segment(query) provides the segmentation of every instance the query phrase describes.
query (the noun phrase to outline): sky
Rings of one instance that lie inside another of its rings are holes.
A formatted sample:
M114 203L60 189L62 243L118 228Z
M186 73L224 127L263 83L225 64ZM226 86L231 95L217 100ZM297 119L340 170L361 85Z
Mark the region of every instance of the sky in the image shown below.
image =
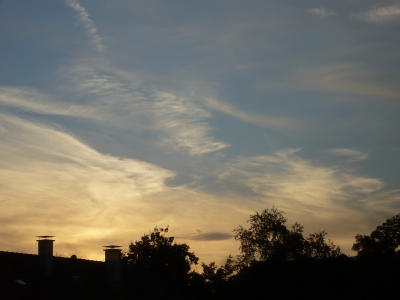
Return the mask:
M349 255L357 233L366 234L400 211L400 2L385 0L303 0L168 0L49 0L27 1L0 0L0 250L37 254L36 235L55 235L54 255L103 260L102 245L117 244L124 248L157 226L167 227L178 243L187 243L202 262L220 264L230 255L239 254L239 242L233 239L233 230L240 225L246 227L249 216L266 208L276 207L285 212L289 226L297 221L305 227L304 235L326 229L329 238Z

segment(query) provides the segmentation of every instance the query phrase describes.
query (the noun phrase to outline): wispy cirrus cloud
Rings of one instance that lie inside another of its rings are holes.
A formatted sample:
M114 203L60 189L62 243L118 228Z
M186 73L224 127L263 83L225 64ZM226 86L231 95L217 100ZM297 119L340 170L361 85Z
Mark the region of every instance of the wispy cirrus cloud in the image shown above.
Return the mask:
M156 92L153 97L155 101L151 109L154 116L154 124L156 124L158 130L166 132L168 136L162 140L162 142L175 148L184 148L188 149L191 155L199 155L220 150L230 146L228 143L218 141L211 137L213 129L205 121L212 116L210 113L197 106L187 98L178 98L171 94L163 92Z
M228 253L236 250L236 245L207 244L214 242L233 240L228 233L232 228L232 215L226 212L237 214L233 205L219 201L211 200L209 195L182 187L170 188L164 182L177 174L160 166L135 159L100 153L57 125L47 125L4 114L0 114L0 187L2 191L0 195L1 206L3 214L0 219L0 226L4 233L0 237L0 244L3 250L15 251L15 241L19 246L18 251L30 253L35 253L35 243L32 237L39 234L57 235L57 253L68 257L75 253L79 257L102 260L104 256L100 245L117 242L122 245L127 245L130 240L139 239L142 234L157 225L162 226L170 225L172 233L181 241L191 240L194 244L192 250L201 252L203 248L212 249L213 255L206 256L201 259L223 260L226 256L226 247L231 248ZM199 227L203 230L188 235L185 233Z
M263 197L274 204L280 207L289 207L294 203L301 208L310 207L317 209L329 209L336 205L343 206L347 206L353 201L357 201L361 199L368 198L371 194L381 190L385 185L380 179L361 176L352 173L347 169L336 166L328 166L313 164L311 161L304 159L297 155L298 149L289 149L287 150L282 150L270 155L253 157L241 157L229 163L226 169L221 169L219 175L222 181L226 179L232 180L241 185L247 186L255 193ZM354 155L356 153L342 149L335 152L347 155L349 154Z
M186 151L191 155L200 155L217 151L230 146L229 144L215 139L212 135L213 129L206 121L212 117L210 113L190 99L176 96L170 93L154 89L147 90L131 87L129 83L115 75L105 74L90 67L80 66L62 70L66 86L65 93L70 94L73 101L65 101L30 88L0 87L0 104L42 114L59 115L81 118L108 123L119 126L132 128L138 131L153 131L159 134L156 142L162 147L167 146L173 149Z
M25 111L29 111L41 114L67 115L69 114L68 109L72 106L55 101L51 101L49 95L42 93L37 90L32 88L20 87L8 87L0 86L0 104L4 106L14 107Z
M349 161L355 161L353 162L364 160L368 158L368 155L360 151L352 149L344 148L336 148L325 151L328 153L334 155L344 156L349 158Z
M292 128L295 126L293 121L287 118L283 118L267 116L258 115L245 112L238 109L233 106L211 98L208 98L206 104L210 108L219 111L234 117L242 121L253 124L263 127L272 128Z
M103 239L122 230L121 222L131 223L131 214L146 210L148 197L168 193L169 189L165 184L166 179L176 176L174 172L146 162L129 158L117 157L101 153L86 145L71 134L64 132L58 128L0 114L0 154L2 158L0 164L0 179L2 210L5 214L0 218L0 225L3 230L12 232L23 241L22 236L34 236L40 234L53 234L59 236L69 236L69 243L73 244L78 241ZM0 244L10 246L9 241L0 237ZM78 249L74 251L92 251L87 249ZM144 215L134 217L137 221ZM88 247L94 247L92 242Z
M304 87L313 88L317 90L336 91L342 91L364 95L376 95L392 97L398 97L400 94L400 89L396 87L383 85L383 84L372 79L372 74L366 70L361 65L353 63L339 63L341 64L329 65L323 65L316 67L307 67L299 68L294 74L297 78L297 83L294 84L298 88L303 89Z
M161 137L156 142L163 146L168 146L176 150L184 149L188 151L190 155L200 155L217 151L230 146L229 144L215 139L212 135L213 129L206 121L211 118L211 114L189 98L178 97L174 94L155 89L143 89L131 87L132 83L116 75L104 75L89 67L80 66L66 71L68 79L72 81L75 88L73 92L81 96L92 100L89 110L97 106L96 117L107 115L104 119L113 120L113 122L120 122L124 126L130 126L146 130L158 131ZM111 116L119 116L116 118Z
M305 226L307 231L326 229L347 253L351 253L352 238L346 238L374 227L382 216L389 216L399 208L400 190L386 187L385 183L379 178L370 177L360 174L348 164L321 164L318 160L304 159L299 153L300 149L283 149L267 155L244 157L239 157L229 162L225 165L220 165L216 173L220 186L227 186L235 189L231 196L248 199L240 209L250 214L265 208L274 206L286 212L291 222L298 221ZM365 155L355 150L340 148L331 150L330 155L348 157L355 160L365 159ZM238 200L238 206L242 202Z
M355 16L360 19L368 22L372 22L376 23L388 21L400 20L400 5L396 3L396 5L387 6L383 7L379 7L370 9L368 12L357 13L353 14Z
M80 5L79 1L77 0L65 0L65 3L74 10L78 13L79 19L80 21L85 27L89 36L91 37L93 43L96 47L96 48L99 52L103 52L105 49L104 45L102 44L103 38L97 33L97 29L94 24L94 21L90 18L88 13L84 7Z
M309 13L320 17L325 17L335 14L332 12L328 11L324 8L312 8L308 10Z
M0 151L3 160L1 172L5 172L17 176L19 172L34 171L35 177L43 177L48 179L42 181L44 185L53 185L51 177L57 180L62 180L63 176L74 182L78 187L85 183L94 187L86 189L93 192L83 192L79 198L86 196L99 202L107 201L109 192L116 189L111 186L123 185L129 188L123 198L160 192L165 188L164 180L174 176L173 172L151 164L133 159L116 157L100 153L86 145L71 135L56 129L14 117L1 115L0 128L1 139L3 147ZM8 181L7 177L2 177L2 182ZM118 200L112 197L113 201Z

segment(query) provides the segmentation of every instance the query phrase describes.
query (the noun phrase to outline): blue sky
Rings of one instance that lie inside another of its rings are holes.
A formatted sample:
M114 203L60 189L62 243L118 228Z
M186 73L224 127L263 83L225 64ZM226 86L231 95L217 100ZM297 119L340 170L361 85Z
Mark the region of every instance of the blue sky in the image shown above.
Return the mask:
M398 35L400 28L400 4L396 1L343 0L339 1L263 1L221 0L205 1L117 0L18 1L2 0L0 4L0 176L0 250L36 253L34 235L56 235L55 251L60 255L102 259L101 246L105 243L127 245L156 226L168 226L178 241L188 243L202 261L220 263L230 254L237 254L239 245L232 237L232 229L245 224L250 214L273 205L286 212L289 224L299 221L308 233L325 228L332 240L349 254L356 233L368 233L385 220L398 212L400 207L400 84L400 46Z

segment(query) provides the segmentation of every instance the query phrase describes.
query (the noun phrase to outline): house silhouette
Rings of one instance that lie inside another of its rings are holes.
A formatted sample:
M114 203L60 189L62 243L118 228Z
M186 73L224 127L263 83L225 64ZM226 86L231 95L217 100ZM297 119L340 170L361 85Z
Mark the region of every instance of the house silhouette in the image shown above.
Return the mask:
M122 295L124 291L121 286L121 251L118 246L106 246L105 250L105 261L97 261L78 258L74 254L70 258L64 257L53 256L53 236L39 236L37 241L38 243L38 254L29 254L12 252L0 251L0 299L73 299L85 297L96 299L114 298L112 299L124 298Z

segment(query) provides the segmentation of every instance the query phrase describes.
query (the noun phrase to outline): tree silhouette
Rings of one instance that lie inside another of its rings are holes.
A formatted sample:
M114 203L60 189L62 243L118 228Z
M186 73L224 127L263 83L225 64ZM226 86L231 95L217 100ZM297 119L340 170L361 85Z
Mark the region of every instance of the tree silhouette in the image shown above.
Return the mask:
M303 237L303 227L296 222L289 230L286 225L287 219L282 215L285 214L274 207L271 209L265 209L260 213L257 212L249 218L250 227L246 229L241 226L234 230L235 234L235 239L241 242L239 249L241 253L238 257L238 262L241 267L249 266L253 261L265 261L273 259L277 260L295 260L301 257L307 257L316 259L320 259L339 256L341 249L330 241L325 239L326 232L322 231L311 234L306 238Z
M284 240L288 233L287 228L285 224L287 220L284 218L283 213L278 211L277 208L272 208L271 210L267 209L263 210L260 214L257 211L255 215L251 215L248 221L250 225L249 229L245 229L240 224L238 229L234 229L235 239L241 242L239 249L241 253L238 257L239 263L243 265L249 265L252 261L257 260L265 261L270 257L277 253L277 249L282 247Z
M230 254L226 261L225 265L219 267L213 262L207 265L203 263L201 265L203 269L203 277L207 283L218 283L229 280L235 274L236 268L235 263L231 255Z
M387 220L383 224L379 226L369 235L356 235L356 243L353 244L352 250L357 251L357 258L385 257L389 258L399 254L400 250L397 250L400 244L400 214L398 214Z
M149 287L158 284L165 287L165 291L169 290L176 293L176 290L182 290L183 286L193 277L191 273L191 266L198 263L198 259L193 252L189 252L190 247L186 244L178 244L174 242L174 237L167 237L168 228L156 228L148 234L144 234L139 241L131 242L128 251L123 253L122 260L128 267L131 272L131 276L138 286L138 281L142 285L140 288L148 290Z
M305 256L312 258L319 259L323 259L327 258L336 257L341 254L340 247L335 245L332 241L324 239L327 233L324 229L323 231L313 233L308 236L310 237L305 238L305 244L304 246Z

